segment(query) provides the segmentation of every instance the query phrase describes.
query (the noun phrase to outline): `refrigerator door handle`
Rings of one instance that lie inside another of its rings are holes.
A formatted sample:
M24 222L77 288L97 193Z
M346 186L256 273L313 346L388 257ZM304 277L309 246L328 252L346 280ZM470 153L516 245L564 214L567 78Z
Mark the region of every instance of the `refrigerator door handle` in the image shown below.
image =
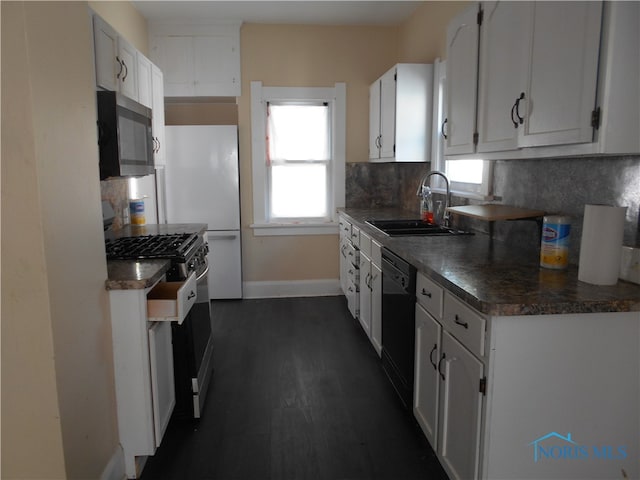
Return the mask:
M208 238L213 240L214 239L216 240L233 239L237 238L238 235L236 234L228 235L230 234L218 235L208 233Z

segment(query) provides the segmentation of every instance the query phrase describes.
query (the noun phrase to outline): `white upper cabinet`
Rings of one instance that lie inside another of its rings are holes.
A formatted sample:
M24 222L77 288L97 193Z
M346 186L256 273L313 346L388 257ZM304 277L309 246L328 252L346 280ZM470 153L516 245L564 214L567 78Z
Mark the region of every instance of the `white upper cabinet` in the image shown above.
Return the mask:
M118 54L118 34L112 27L97 15L93 15L93 22L94 44L96 80L97 87L112 91L119 91L119 79L122 69L122 65L116 58Z
M136 59L137 63L137 68L138 102L147 107L152 109L153 101L152 70L152 65L151 61L138 51L137 53Z
M591 114L595 107L602 8L602 2L534 2L532 14L528 15L528 38L527 50L529 54L523 103L524 111L520 114L524 119L523 128L519 135L519 147L591 142L593 138L593 128L591 124Z
M162 24L150 25L151 59L163 70L166 96L171 97L206 96L241 96L239 25L209 25L187 26Z
M154 162L155 166L162 166L166 165L165 148L165 117L164 94L163 73L157 66L152 64L152 69L151 73L152 79L152 130L153 140Z
M137 54L137 50L121 36L118 36L118 54L116 57L116 61L120 62L122 67L120 71L119 80L119 91L126 96L134 100L138 101L137 65L138 65Z
M598 84L598 110L600 118L600 124L596 131L597 148L594 153L609 153L613 154L640 153L640 71L640 2L606 2L603 11L603 26L600 62L600 74Z
M430 156L432 132L431 131L433 96L433 64L397 64L378 79L370 87L369 104L370 108L369 155L370 160L386 162L395 161L430 161Z
M479 58L478 97L478 152L487 152L516 149L518 145L518 129L519 123L516 119L516 102L524 88L524 69L526 61L526 43L523 33L527 24L527 17L532 7L532 2L495 2L484 2L483 9Z
M637 2L606 4L586 1L552 2L506 2L492 1L471 5L451 21L447 33L447 111L445 156L478 153L481 158L510 158L598 153L628 153L637 152L638 106L619 100L638 96L638 55L629 52L637 49L640 23ZM607 128L606 134L596 131L601 126ZM622 135L631 142L618 141ZM629 10L624 14L618 14L618 10ZM606 145L607 138L615 139Z
M380 158L394 158L396 149L396 114L397 74L396 68L384 73L380 80L380 129L379 134L380 154Z
M146 106L151 108L151 62L134 47L112 27L98 15L93 14L94 56L97 88L112 91L116 91Z
M445 155L473 153L476 114L478 51L478 4L473 4L455 17L447 27L447 60L446 65L447 117L444 131L446 135L445 150Z

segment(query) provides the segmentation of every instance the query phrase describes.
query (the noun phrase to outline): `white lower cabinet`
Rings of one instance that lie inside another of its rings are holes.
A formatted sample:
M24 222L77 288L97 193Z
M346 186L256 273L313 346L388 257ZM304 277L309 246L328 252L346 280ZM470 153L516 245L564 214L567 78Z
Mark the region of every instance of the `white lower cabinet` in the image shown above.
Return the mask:
M382 275L381 266L376 264L372 259L370 285L372 290L371 295L371 335L370 339L378 355L381 356L382 352Z
M382 350L382 282L381 259L381 245L364 232L360 230L359 239L360 250L359 255L359 321L363 329L377 353L380 357Z
M171 324L167 322L151 322L148 330L149 338L149 350L153 404L154 429L156 442L158 448L176 403L173 362Z
M534 478L539 479L640 478L640 465L637 461L640 443L640 318L637 312L625 312L504 316L485 316L418 272L417 285L414 397L414 415L450 479Z
M437 368L441 349L441 336L442 326L420 305L416 305L415 330L415 353L416 357L414 387L414 400L413 409L416 419L434 450L437 450L437 437L439 390L439 376Z
M483 400L485 366L482 360L470 352L454 335L462 332L448 332L452 325L467 333L469 324L481 323L482 318L471 311L465 311L464 317L460 315L461 309L451 295L419 272L416 281L416 291L414 397L413 411L416 419L451 480L477 478L479 474L480 437ZM484 336L484 331L471 330L473 334L464 340L473 344L477 343L476 335ZM448 317L453 317L454 323L447 322Z
M154 455L162 439L175 405L174 375L171 322L182 322L193 304L192 297L195 286L195 275L191 275L186 282L160 282L150 288L109 290L116 399L119 437L123 452L127 478L136 478L141 473L137 458Z
M482 394L479 388L483 379L484 365L447 331L443 331L441 353L438 363L439 387L439 413L438 452L441 463L451 479L463 479L478 478L480 426L482 402Z
M359 260L359 292L360 296L359 300L360 308L359 321L366 335L370 338L371 336L371 304L372 292L370 283L371 277L371 259L362 251L360 251Z

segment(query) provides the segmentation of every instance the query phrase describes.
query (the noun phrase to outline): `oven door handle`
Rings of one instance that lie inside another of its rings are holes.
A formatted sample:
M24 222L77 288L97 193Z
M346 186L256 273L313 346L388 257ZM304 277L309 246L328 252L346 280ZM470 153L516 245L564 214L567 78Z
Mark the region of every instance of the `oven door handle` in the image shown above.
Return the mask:
M205 257L205 263L206 267L202 273L197 276L196 281L197 282L201 280L207 274L209 270L209 263L208 258Z

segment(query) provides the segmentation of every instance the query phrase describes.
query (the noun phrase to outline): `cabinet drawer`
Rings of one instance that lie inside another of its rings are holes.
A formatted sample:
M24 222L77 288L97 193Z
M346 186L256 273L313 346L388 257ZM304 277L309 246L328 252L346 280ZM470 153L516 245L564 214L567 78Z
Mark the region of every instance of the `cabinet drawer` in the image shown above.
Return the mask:
M147 294L147 314L149 321L176 321L181 324L195 302L197 296L196 291L196 276L193 272L185 282L160 282Z
M486 319L449 293L445 291L444 298L443 326L467 348L473 353L478 356L484 356L485 345L485 339Z
M353 245L357 248L359 248L360 244L360 230L357 226L352 226L351 229L351 241Z
M422 273L418 272L416 279L416 296L417 302L425 308L435 319L442 319L443 289L441 287L429 279Z
M345 238L345 237L350 240L351 236L351 227L352 229L351 223L348 222L344 217L340 216L339 221L339 233L341 238Z
M381 244L376 241L372 239L371 242L371 257L372 263L380 267L381 267L381 248L382 248Z
M372 241L371 237L364 232L360 230L359 239L359 247L362 253L364 253L367 257L371 258L372 245Z

